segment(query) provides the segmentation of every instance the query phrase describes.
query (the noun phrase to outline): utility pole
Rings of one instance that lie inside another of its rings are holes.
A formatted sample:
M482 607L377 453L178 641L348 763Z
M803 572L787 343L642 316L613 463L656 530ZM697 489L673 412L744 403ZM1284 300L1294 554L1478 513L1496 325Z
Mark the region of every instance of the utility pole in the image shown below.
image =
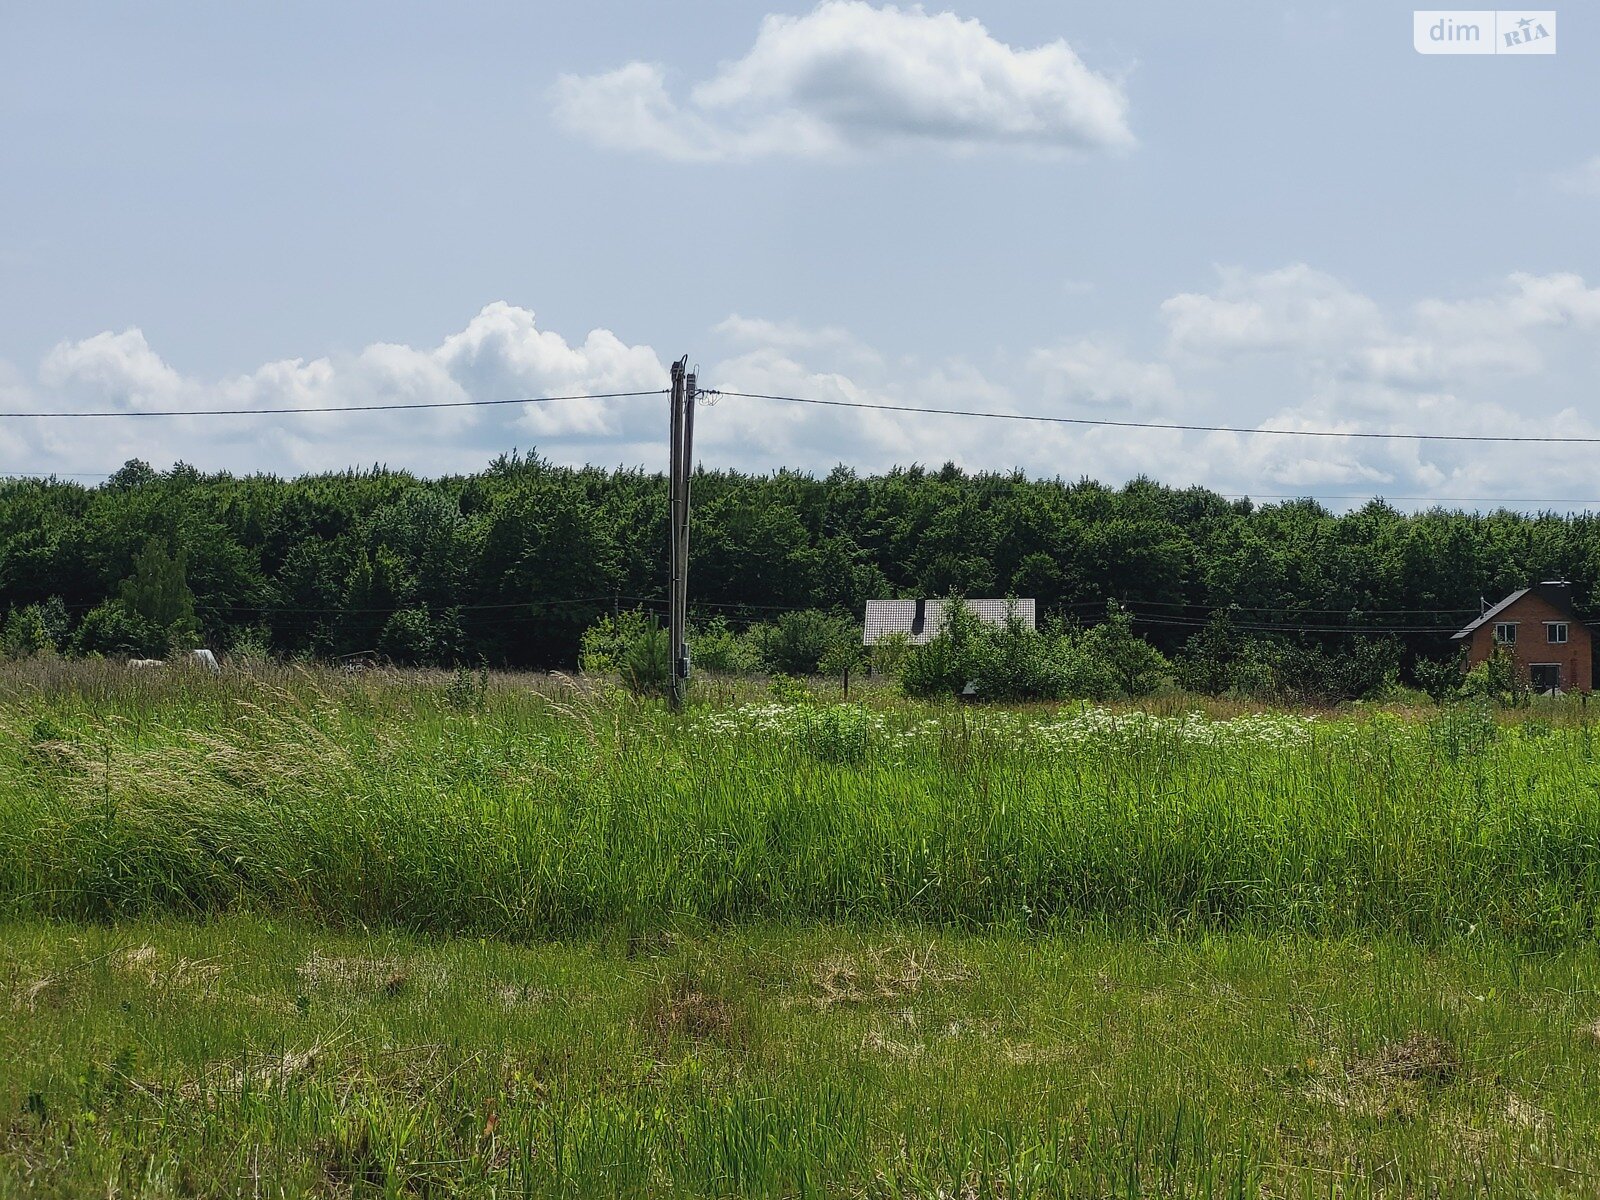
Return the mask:
M669 698L673 708L682 708L690 670L690 660L686 629L690 494L690 476L692 465L693 418L697 391L696 375L687 369L688 357L684 357L673 364L671 374L669 470L670 532L669 652L671 676Z

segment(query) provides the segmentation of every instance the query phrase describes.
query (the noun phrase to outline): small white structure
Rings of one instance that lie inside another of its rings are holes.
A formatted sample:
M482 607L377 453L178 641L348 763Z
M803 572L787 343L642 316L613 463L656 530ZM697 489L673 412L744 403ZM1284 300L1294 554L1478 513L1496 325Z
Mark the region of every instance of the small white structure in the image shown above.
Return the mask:
M925 644L938 634L943 624L945 599L909 599L905 600L867 600L862 644L871 646L887 634L902 633L913 646ZM968 610L985 623L1003 627L1012 611L1027 629L1036 629L1036 604L1033 598L1011 599L967 599L962 601Z
M220 665L211 649L193 649L177 661L182 664L214 673L220 673ZM166 659L130 659L127 664L130 669L139 670L163 668L166 664Z

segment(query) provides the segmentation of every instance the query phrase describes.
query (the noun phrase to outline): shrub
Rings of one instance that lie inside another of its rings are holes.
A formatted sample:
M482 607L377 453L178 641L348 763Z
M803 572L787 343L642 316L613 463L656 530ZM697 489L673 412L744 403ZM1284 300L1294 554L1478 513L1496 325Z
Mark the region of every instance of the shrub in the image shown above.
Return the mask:
M602 616L581 635L579 660L580 670L586 673L601 673L620 670L628 648L658 623L653 616L640 608Z
M905 633L896 631L881 636L866 652L873 671L881 675L897 676L901 669L911 648L909 638Z
M32 604L10 612L0 630L0 654L7 658L23 658L54 651L55 640L47 624L44 612L38 604Z
M623 683L630 693L637 696L663 696L669 689L672 676L672 656L668 631L657 623L653 623L639 631L623 648L617 668Z
M270 632L264 627L259 625L243 626L235 632L229 647L229 655L240 662L265 662L271 658L271 645Z
M1053 654L1050 640L1025 625L1013 612L999 629L988 627L976 638L970 658L969 675L984 700L1039 700L1058 699L1068 694L1069 672L1060 654Z
M1529 687L1519 671L1509 651L1498 646L1488 658L1472 667L1462 681L1461 692L1463 696L1498 702L1509 707L1521 707L1529 702Z
M759 659L752 646L731 629L723 617L717 616L703 627L692 632L690 637L694 666L705 670L729 673L748 673L758 669Z
M418 608L406 608L394 612L387 621L380 635L377 648L381 654L397 663L412 665L433 661L436 648L432 619L426 610Z
M1149 695L1171 674L1171 665L1157 649L1133 632L1131 615L1113 600L1108 603L1105 621L1083 633L1080 650L1092 660L1103 663L1114 679L1119 693L1127 698Z
M842 645L859 642L859 630L854 620L843 615L808 609L784 613L775 622L752 627L752 641L758 650L760 666L768 672L796 675L817 674L821 669L823 660Z
M1443 660L1419 658L1412 668L1413 677L1418 686L1434 700L1442 703L1461 694L1465 672L1463 657L1459 654Z
M813 698L802 681L792 676L780 673L769 679L768 692L778 703L792 706L809 704Z
M169 650L167 630L134 612L120 600L109 600L90 610L80 625L76 637L76 648L80 653L112 656L163 657Z

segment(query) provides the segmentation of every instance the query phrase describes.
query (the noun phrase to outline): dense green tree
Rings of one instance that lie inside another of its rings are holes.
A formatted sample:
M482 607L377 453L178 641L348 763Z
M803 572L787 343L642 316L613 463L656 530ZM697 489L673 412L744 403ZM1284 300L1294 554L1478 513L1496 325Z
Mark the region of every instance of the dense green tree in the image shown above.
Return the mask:
M1568 577L1582 606L1600 584L1600 519L1588 515L1428 512L1405 514L1377 501L1340 516L1311 500L1262 505L1140 479L1118 489L1090 481L1031 480L1018 473L969 474L949 464L934 471L915 465L868 477L841 466L826 476L701 471L695 474L690 596L696 625L720 616L725 640L803 608L856 622L871 597L1012 594L1036 598L1041 617L1099 625L1112 597L1127 609L1134 632L1190 672L1206 653L1178 654L1218 611L1231 612L1230 678L1275 679L1321 654L1378 660L1395 651L1408 678L1418 657L1447 658L1450 632L1504 593L1538 578ZM172 632L225 648L242 637L281 656L389 649L407 661L574 666L582 632L603 614L636 608L663 614L667 529L664 479L643 470L562 469L534 454L511 453L474 475L427 479L379 468L292 479L202 473L183 465L163 473L135 460L98 488L53 479L0 481L0 617L51 604L51 641L64 650L163 653ZM1391 650L1373 652L1356 638L1378 639Z
M153 537L133 559L132 572L119 589L121 602L129 612L160 633L164 645L160 647L161 652L184 649L198 644L200 629L195 614L195 600L187 582L186 567L187 551L181 546L175 552L161 539Z

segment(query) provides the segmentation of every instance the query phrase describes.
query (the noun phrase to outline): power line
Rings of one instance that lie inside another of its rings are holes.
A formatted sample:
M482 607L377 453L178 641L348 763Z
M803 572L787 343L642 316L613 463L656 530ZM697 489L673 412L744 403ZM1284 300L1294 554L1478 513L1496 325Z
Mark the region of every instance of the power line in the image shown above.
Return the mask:
M1600 437L1484 435L1360 431L1300 430L1132 421L995 412L982 410L948 409L908 405L886 404L721 390L706 389L700 394L776 401L842 408L1085 426L1192 432L1230 433L1255 436L1382 439L1482 443L1599 444Z
M1136 602L1142 607L1189 609L1198 609L1209 612L1227 613L1230 609L1245 613L1280 613L1288 615L1305 614L1319 615L1357 613L1367 616L1386 615L1456 615L1464 613L1476 613L1480 610L1476 604L1454 608L1368 608L1358 604L1339 608L1302 608L1291 604L1277 605L1240 605L1232 603L1208 604L1201 602L1169 602L1144 600ZM1095 604L1104 605L1102 601L1078 601L1075 606Z
M1232 622L1230 628L1250 632L1340 633L1440 634L1457 632L1460 625L1432 626L1412 625L1345 625L1253 622ZM1210 627L1211 621L1189 618L1145 615L1130 609L1129 616L1134 623L1181 628L1198 629Z
M1600 499L1501 497L1427 496L1374 494L1370 495L1301 493L1297 494L1238 493L1217 493L1212 493L1224 499L1243 500L1307 500L1392 501L1446 503L1551 504L1586 505L1600 505ZM1183 489L1172 489L1178 494Z
M584 394L556 395L489 400L442 401L325 406L307 406L280 408L233 408L178 410L116 410L21 412L0 411L0 418L50 419L63 418L266 416L305 414L464 408L547 403L580 400L601 400L664 395L667 389Z

